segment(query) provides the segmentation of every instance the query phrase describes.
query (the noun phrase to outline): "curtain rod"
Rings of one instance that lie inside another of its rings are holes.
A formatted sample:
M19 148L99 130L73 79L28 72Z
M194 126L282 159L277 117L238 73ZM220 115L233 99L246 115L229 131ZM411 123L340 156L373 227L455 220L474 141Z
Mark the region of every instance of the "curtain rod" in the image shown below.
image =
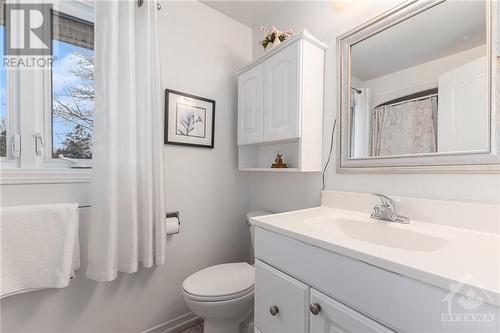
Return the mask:
M390 104L388 104L374 108L373 111L381 107L394 106L395 106L406 103L416 101L427 99L437 96L438 96L438 93L433 93L435 94L432 94L415 98L398 102Z
M363 93L362 92L362 91L356 88L352 87L350 88L355 91L359 94Z

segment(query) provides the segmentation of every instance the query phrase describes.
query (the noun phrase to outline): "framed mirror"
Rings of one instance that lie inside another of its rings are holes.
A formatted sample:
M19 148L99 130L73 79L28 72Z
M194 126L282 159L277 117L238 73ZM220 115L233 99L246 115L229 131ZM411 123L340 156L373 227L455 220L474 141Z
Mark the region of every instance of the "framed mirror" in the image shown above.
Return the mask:
M433 1L409 1L349 32L338 38L340 129L338 133L338 151L337 168L340 172L500 172L500 116L498 112L499 86L497 77L498 13L497 2L488 0L464 1L437 0Z

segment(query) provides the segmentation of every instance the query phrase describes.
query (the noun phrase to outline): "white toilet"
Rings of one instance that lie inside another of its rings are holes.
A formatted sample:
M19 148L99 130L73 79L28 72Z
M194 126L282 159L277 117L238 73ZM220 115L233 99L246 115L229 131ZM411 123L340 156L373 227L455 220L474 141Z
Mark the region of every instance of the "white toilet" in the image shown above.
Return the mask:
M183 281L183 294L187 305L193 313L204 319L204 333L238 333L240 324L249 316L253 309L254 289L254 283L255 279L253 266L245 262L231 263L217 265L205 268L193 274ZM269 212L259 211L247 213L247 222L252 217L271 214ZM250 227L252 250L252 258L254 241L253 232L253 227Z

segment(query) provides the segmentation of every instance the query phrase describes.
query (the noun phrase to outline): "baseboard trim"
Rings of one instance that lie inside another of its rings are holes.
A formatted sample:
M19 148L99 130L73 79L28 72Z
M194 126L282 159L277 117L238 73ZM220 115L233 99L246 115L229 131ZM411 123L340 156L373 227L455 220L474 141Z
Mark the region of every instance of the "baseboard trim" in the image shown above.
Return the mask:
M191 312L185 314L178 317L152 327L139 333L176 333L181 331L196 324L201 321L201 318L197 316Z

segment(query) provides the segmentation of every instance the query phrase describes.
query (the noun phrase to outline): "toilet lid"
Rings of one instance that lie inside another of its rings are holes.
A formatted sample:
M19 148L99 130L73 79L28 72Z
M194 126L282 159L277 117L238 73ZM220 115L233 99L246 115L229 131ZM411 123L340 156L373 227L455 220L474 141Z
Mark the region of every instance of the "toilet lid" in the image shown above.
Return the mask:
M255 277L254 267L245 262L240 263L234 263L222 264L208 267L197 272L188 277L183 283L183 288L188 297L199 299L209 299L218 300L235 298L247 294L253 290Z

